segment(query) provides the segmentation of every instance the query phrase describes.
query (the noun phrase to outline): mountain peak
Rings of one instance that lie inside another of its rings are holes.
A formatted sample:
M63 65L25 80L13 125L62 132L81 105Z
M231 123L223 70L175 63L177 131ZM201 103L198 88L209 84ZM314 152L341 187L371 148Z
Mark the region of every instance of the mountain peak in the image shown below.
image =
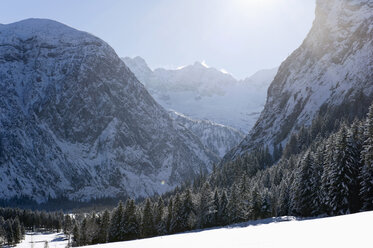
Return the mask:
M211 68L204 62L206 61L198 62L200 61L196 61L195 63L194 61L193 67L202 68Z
M52 44L63 43L67 43L71 44L82 43L95 40L100 43L104 43L103 41L96 37L90 34L73 28L59 22L52 20L46 19L31 18L8 24L2 25L0 27L1 36L0 39L4 41L11 42L14 37L24 40L32 39L36 38L41 41Z

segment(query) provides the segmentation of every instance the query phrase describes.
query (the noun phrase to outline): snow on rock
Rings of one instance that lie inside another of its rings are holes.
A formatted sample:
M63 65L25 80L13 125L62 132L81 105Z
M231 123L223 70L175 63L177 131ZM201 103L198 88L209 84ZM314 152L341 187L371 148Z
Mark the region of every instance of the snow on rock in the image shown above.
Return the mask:
M122 59L130 69L145 86L149 92L164 108L178 112L195 119L202 120L206 120L232 127L246 133L254 124L264 106L268 87L277 72L277 68L269 70L263 70L258 72L251 77L241 80L237 80L231 75L207 66L203 63L197 62L192 65L185 66L175 70L168 70L160 68L152 71L141 57L131 58L127 57Z
M205 145L208 149L216 154L220 157L223 157L229 150L238 145L240 141L244 138L244 134L236 129L209 121L203 120L196 120L188 117L182 114L173 111L169 111L170 115L172 119L183 125L196 135L198 137L199 137L203 145Z
M308 220L297 220L294 218L276 218L259 221L255 221L227 227L159 237L132 241L95 245L85 247L100 248L115 248L119 247L134 248L151 248L155 247L170 248L176 247L180 248L201 247L228 248L226 247L243 248L262 248L266 247L271 248L297 248L336 247L340 248L361 247L369 247L372 245L371 234L371 224L373 220L373 212L365 212L356 214L318 219Z
M98 197L130 196L134 197L151 195L167 191L201 171L210 171L213 163L218 162L218 157L208 150L193 133L170 118L168 112L155 102L143 86L121 60L110 46L98 38L54 21L41 19L29 19L21 22L0 26L0 198L8 198L18 196L28 196L38 201L43 201L50 197L66 196L72 199L86 200ZM163 179L166 183L160 184Z
M278 72L269 88L266 105L254 127L240 145L225 156L224 161L229 161L258 145L268 145L271 149L275 143L285 145L291 133L304 125L309 126L322 105L335 106L355 98L361 92L368 96L373 95L373 2L369 0L355 0L351 1L341 0L317 0L316 16L311 30L301 46L290 55L281 65Z

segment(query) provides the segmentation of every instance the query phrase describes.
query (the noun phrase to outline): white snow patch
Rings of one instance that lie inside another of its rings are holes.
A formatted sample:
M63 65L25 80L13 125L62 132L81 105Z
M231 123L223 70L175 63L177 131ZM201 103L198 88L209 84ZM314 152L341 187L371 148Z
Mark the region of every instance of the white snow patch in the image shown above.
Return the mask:
M221 228L186 233L132 241L96 245L87 247L104 248L115 248L119 247L134 248L152 248L156 247L169 248L177 247L179 248L202 247L227 248L227 247L242 248L262 248L266 247L285 248L307 248L330 247L346 248L355 247L372 247L371 230L371 224L373 221L373 211L362 213L335 217L307 220L295 220L295 218L287 217L269 219L249 222L238 225Z

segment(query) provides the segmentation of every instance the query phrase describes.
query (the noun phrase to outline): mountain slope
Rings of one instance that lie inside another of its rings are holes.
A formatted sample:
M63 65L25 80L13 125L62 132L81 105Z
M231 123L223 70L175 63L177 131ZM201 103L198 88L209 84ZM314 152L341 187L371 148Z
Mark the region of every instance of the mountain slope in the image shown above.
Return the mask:
M219 124L214 123L210 121L202 120L195 120L176 112L170 112L171 118L184 126L189 130L195 134L208 149L216 154L220 157L222 157L231 149L239 144L244 137L244 134L236 129Z
M297 131L303 125L309 126L321 107L330 109L359 100L362 94L373 100L373 2L365 0L356 0L352 1L336 0L325 1L317 0L316 17L311 30L301 46L288 57L282 64L274 80L269 88L266 105L254 127L240 145L225 156L224 160L229 161L259 145L267 145L272 149L274 145L281 143L286 144L291 133Z
M41 202L48 197L68 196L69 198L83 200L99 197L134 196L145 196L163 192L170 189L186 179L191 178L197 173L211 169L210 165L218 159L214 154L207 150L194 134L171 119L166 111L154 101L142 85L119 58L111 47L101 40L87 33L76 30L54 21L38 19L30 19L21 22L0 26L0 168L0 198L8 198L16 196L28 196Z
M153 71L148 67L144 59L139 57L131 58L126 57L122 59L130 69L139 79L143 83L150 93L164 108L178 112L195 119L206 120L232 127L241 131L246 132L253 126L263 108L265 102L267 90L277 71L277 68L269 70L263 70L244 80L237 80L229 74L227 74L198 62L175 70L157 69Z

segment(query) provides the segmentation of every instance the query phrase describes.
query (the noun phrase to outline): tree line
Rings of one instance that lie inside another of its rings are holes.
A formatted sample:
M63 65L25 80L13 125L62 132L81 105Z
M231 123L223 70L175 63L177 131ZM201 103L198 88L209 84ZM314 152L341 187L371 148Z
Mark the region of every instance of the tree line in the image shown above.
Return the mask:
M231 162L214 168L211 175L201 175L195 179L193 183L187 183L158 198L149 198L137 204L130 198L124 205L121 201L112 212L107 211L88 215L75 225L73 232L74 245L83 245L130 240L211 227L222 226L235 223L278 216L291 215L307 217L314 216L331 216L369 210L373 210L373 105L371 105L367 117L362 120L357 119L350 124L346 120L334 121L330 129L323 127L323 133L315 131L322 126L323 118L316 119L309 128L303 128L291 138L283 150L280 143L271 154L267 148L262 147Z
M54 231L58 232L63 229L67 235L72 228L75 221L70 215L66 215L61 212L52 212L38 211L24 210L16 208L0 208L0 245L14 245L20 242L24 237L26 231L36 231L40 230L45 231Z

